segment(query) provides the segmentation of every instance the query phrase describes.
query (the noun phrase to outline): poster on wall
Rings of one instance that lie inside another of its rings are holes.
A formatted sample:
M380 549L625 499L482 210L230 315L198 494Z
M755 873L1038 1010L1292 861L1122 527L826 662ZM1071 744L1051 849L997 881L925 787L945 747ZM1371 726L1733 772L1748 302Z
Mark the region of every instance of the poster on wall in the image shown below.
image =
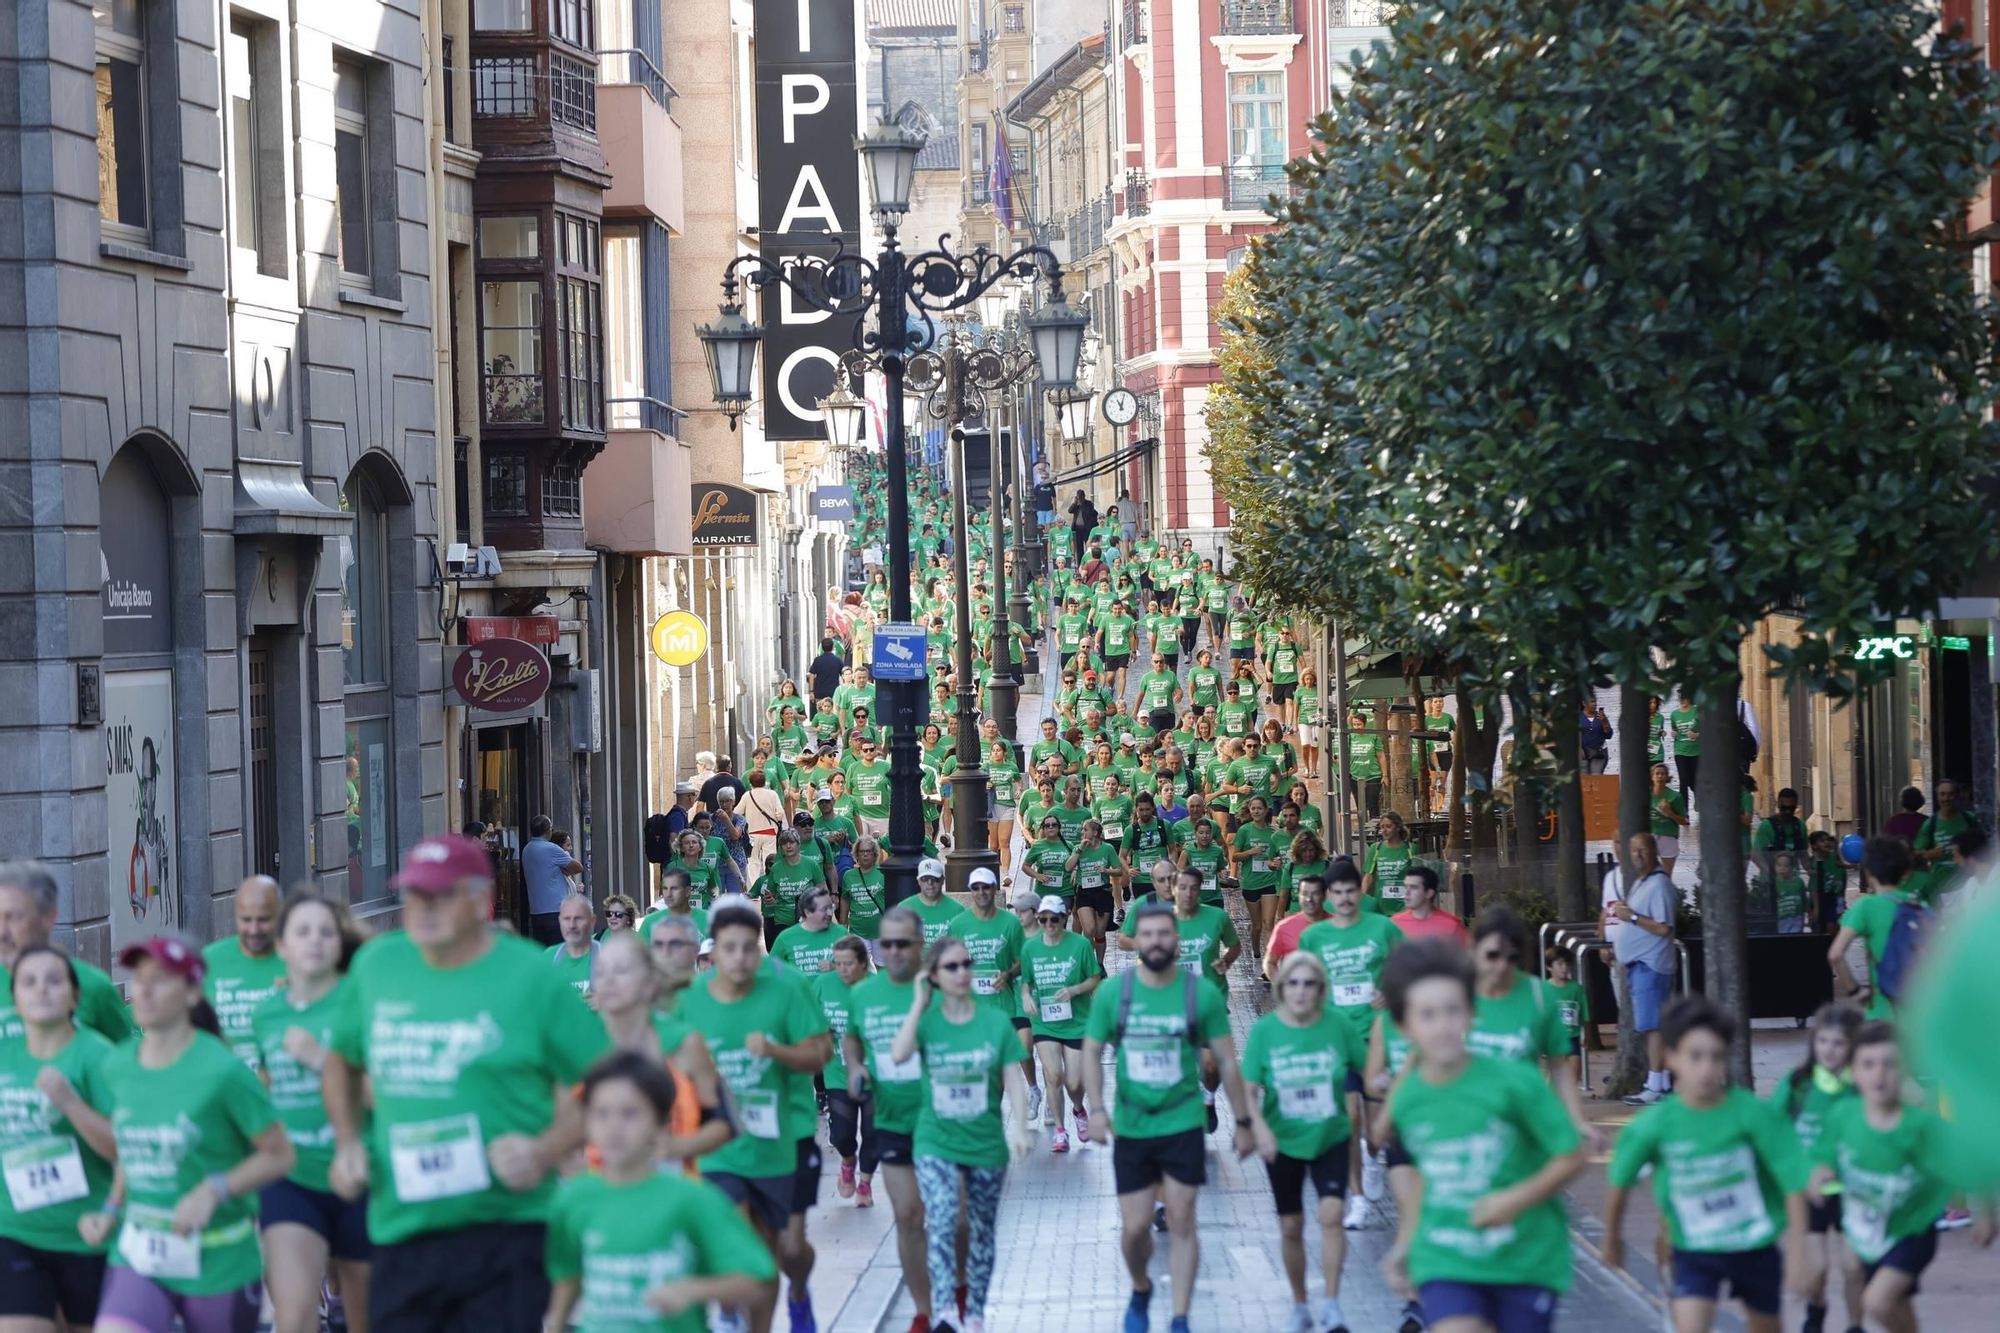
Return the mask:
M103 707L107 768L107 825L109 836L111 952L113 959L129 944L181 925L179 871L175 856L177 833L173 744L173 680L170 668L105 673Z

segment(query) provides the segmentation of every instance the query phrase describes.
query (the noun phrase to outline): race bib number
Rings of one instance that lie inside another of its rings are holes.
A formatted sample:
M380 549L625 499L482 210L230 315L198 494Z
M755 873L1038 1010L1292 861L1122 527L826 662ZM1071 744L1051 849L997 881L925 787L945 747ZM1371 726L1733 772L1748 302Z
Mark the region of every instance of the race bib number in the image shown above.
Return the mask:
M477 1193L490 1188L491 1176L477 1116L470 1113L438 1120L391 1126L390 1155L395 1191L400 1202L416 1203Z
M778 1094L754 1090L738 1095L738 1114L745 1133L754 1138L769 1140L776 1140L780 1134Z
M1202 970L1202 960L1197 956L1195 957L1184 957L1179 960L1180 967L1191 975L1200 975Z
M1046 1025L1071 1021L1073 1014L1073 1006L1069 1000L1045 1001L1040 1004L1040 1017Z
M51 1136L19 1145L0 1156L0 1166L14 1210L19 1214L86 1197L88 1190L77 1140L68 1136Z
M972 989L974 994L984 996L992 996L1000 993L999 977L995 974L974 976Z
M1860 1203L1850 1194L1843 1202L1842 1221L1843 1227L1858 1256L1866 1263L1881 1255L1888 1247L1888 1211Z
M118 1245L120 1254L135 1272L151 1278L194 1279L200 1276L200 1236L180 1236L166 1226L167 1214L158 1210L149 1210L147 1223L135 1216L128 1218L121 1229Z
M1093 889L1103 887L1106 878L1101 874L1095 873L1086 873L1080 876L1080 883L1082 888Z
M1673 1202L1683 1237L1691 1247L1725 1238L1735 1239L1740 1235L1761 1238L1771 1227L1761 1191L1754 1180L1740 1180L1730 1185L1699 1191L1674 1193Z
M1253 857L1250 861L1250 872L1256 874L1262 874L1269 873L1270 863L1268 859Z
M1182 1053L1178 1044L1166 1049L1150 1049L1142 1048L1128 1051L1126 1062L1128 1076L1138 1083L1149 1086L1162 1088L1171 1087L1180 1082L1183 1074Z
M941 1119L959 1121L975 1119L986 1114L989 1104L987 1080L981 1078L976 1081L954 1082L934 1080L931 1085L933 1112Z
M1574 1001L1562 1001L1559 1006L1560 1017L1565 1026L1572 1027L1578 1026L1580 1021L1580 1005Z
M1326 1082L1293 1087L1278 1087L1279 1113L1287 1119L1297 1121L1325 1121L1334 1115L1334 1098L1332 1086Z
M1372 981L1364 977L1359 979L1348 979L1336 982L1332 989L1332 1000L1335 1005L1341 1007L1355 1007L1371 1004L1374 997L1375 988Z
M1218 880L1212 876L1207 876L1202 879L1201 892L1204 896L1213 896L1219 892Z
M875 1054L875 1072L877 1080L884 1083L905 1083L918 1081L922 1075L922 1055L913 1053L909 1059L901 1062L892 1061L887 1050L878 1050Z

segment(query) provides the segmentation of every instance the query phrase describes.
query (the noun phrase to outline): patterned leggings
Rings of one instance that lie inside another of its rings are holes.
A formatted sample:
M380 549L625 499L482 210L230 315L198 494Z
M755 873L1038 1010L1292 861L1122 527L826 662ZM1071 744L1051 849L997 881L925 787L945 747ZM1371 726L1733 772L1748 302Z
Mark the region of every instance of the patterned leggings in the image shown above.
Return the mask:
M960 1194L960 1179L964 1181L968 1232L966 1316L983 1318L984 1306L995 1264L996 1222L1006 1169L967 1167L941 1158L922 1156L914 1158L914 1169L926 1216L927 1262L933 1293L949 1294L956 1285L956 1223Z

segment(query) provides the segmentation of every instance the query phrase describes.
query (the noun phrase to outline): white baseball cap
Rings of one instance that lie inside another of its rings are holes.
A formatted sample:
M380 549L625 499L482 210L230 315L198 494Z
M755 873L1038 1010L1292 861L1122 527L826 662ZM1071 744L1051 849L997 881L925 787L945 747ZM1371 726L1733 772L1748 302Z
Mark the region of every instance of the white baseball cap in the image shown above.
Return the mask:
M974 887L984 885L997 885L997 877L993 871L982 867L971 872L968 881L968 887Z
M919 879L928 878L943 879L945 873L943 863L935 858L924 858L919 863L917 870L917 875Z
M830 800L834 799L834 795L830 787L820 787L816 794L816 800Z
M1055 914L1067 917L1069 909L1068 905L1064 899L1058 895L1049 895L1042 898L1038 906L1038 915L1045 914Z

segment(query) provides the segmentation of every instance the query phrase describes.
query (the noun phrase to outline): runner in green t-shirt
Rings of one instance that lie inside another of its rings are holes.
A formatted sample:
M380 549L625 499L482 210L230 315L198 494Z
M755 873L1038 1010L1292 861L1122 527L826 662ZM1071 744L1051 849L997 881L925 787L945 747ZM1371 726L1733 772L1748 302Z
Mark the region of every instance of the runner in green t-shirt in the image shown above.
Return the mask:
M1205 1060L1213 1068L1237 1114L1233 1146L1240 1156L1254 1149L1248 1103L1239 1074L1224 995L1178 969L1179 939L1172 908L1149 902L1136 908L1130 930L1138 946L1139 965L1094 998L1082 1054L1090 1138L1101 1145L1118 1136L1113 1165L1126 1244L1125 1258L1133 1286L1126 1319L1143 1327L1154 1291L1147 1270L1152 1248L1148 1219L1158 1192L1172 1247L1196 1245L1196 1192L1206 1179L1204 1125L1215 1109L1198 1098ZM1192 1255L1182 1251L1176 1271L1188 1274L1191 1280L1172 1284L1174 1319L1185 1320L1194 1295ZM1115 1121L1106 1113L1102 1057L1107 1044L1116 1047L1118 1096Z
M1894 1019L1897 999L1883 993L1879 971L1901 905L1923 906L1919 894L1909 888L1912 858L1904 840L1884 836L1868 839L1861 868L1868 892L1845 910L1828 953L1836 992L1864 1005L1868 1019ZM1845 955L1857 940L1865 941L1868 958L1868 977L1862 982L1851 975Z
M915 998L914 982L923 961L924 924L906 903L884 913L877 943L883 958L882 970L855 985L850 993L848 1019L841 1043L849 1097L859 1104L865 1097L873 1107L874 1141L886 1187L895 1209L899 1256L917 1256L902 1266L903 1278L920 1315L929 1316L932 1298L924 1255L923 1215L913 1165L914 1133L923 1093L921 1060L895 1061L891 1049Z
M1042 816L1034 827L1035 837L1023 854L1020 875L1031 882L1039 894L1060 896L1067 899L1073 896L1074 888L1065 868L1073 850L1062 840L1060 822L1051 814Z
M935 858L926 858L918 864L918 895L904 902L921 921L925 948L949 932L953 921L964 912L963 906L944 894L945 869L941 861Z
M965 941L974 966L970 992L978 1003L994 1008L1018 1027L1020 1055L1024 1061L1029 1055L1026 1020L1019 1013L1017 982L1020 970L1020 948L1025 938L1019 917L1000 908L997 878L992 870L982 867L973 870L968 879L969 909L952 920L948 934Z
M1156 801L1151 793L1142 791L1135 796L1132 819L1120 844L1128 899L1156 890L1163 896L1171 891L1169 884L1154 885L1152 870L1156 862L1171 859L1171 827L1158 817Z
M1255 695L1255 682L1231 679L1224 685L1225 699L1217 709L1218 734L1224 738L1240 740L1254 733L1258 705Z
M1277 863L1282 849L1282 835L1270 823L1268 802L1262 796L1250 796L1239 812L1247 819L1236 830L1231 841L1231 860L1244 902L1249 911L1254 953L1261 959L1264 941L1268 940L1278 914Z
M1128 873L1119 849L1104 841L1102 823L1093 817L1085 822L1065 864L1066 880L1075 887L1076 928L1090 940L1101 963L1107 934Z
M1341 1206L1349 1173L1350 1121L1343 1106L1342 1089L1362 1068L1366 1053L1356 1028L1327 1004L1327 979L1323 964L1313 954L1294 952L1279 964L1275 979L1276 1007L1257 1021L1246 1040L1242 1070L1258 1153L1269 1175L1281 1226L1281 1253L1295 1308L1294 1327L1321 1330L1346 1326L1339 1298L1346 1245ZM1302 1189L1309 1177L1315 1189L1326 1297L1317 1312L1307 1305Z
M1067 930L1068 904L1057 895L1048 895L1036 906L1039 932L1027 938L1022 947L1022 995L1030 1022L1033 1048L1039 1060L1045 1097L1045 1123L1054 1126L1052 1152L1069 1151L1069 1113L1073 1113L1080 1139L1088 1137L1088 1123L1084 1108L1080 1049L1090 1011L1091 997L1103 980L1103 969L1089 938Z
M1140 714L1152 715L1172 712L1183 694L1178 678L1168 667L1167 656L1156 651L1152 659L1152 669L1137 679L1138 707Z
M849 785L856 797L861 822L864 830L880 837L886 830L890 801L890 766L887 760L877 756L874 741L864 738L856 746L857 760L849 770Z
M796 903L798 920L778 932L769 949L771 957L792 967L810 981L821 973L831 971L835 943L848 932L834 922L834 896L821 884L814 884L802 893Z
M1213 664L1213 651L1204 647L1196 655L1196 664L1190 668L1188 678L1188 698L1197 711L1219 706L1222 700L1222 674Z
M880 844L874 837L862 836L854 844L855 864L846 871L841 880L839 920L848 930L866 940L873 941L878 933L881 916L887 909L886 882L880 866ZM871 958L878 952L871 946Z
M1241 953L1242 946L1226 908L1205 905L1201 900L1202 880L1198 871L1182 870L1175 873L1174 904L1180 947L1179 964L1183 969L1208 981L1226 994L1228 989L1227 973Z
M1403 883L1405 871L1416 860L1416 849L1411 845L1408 832L1399 814L1386 811L1377 823L1381 840L1368 848L1364 864L1363 891L1394 905L1390 912L1401 910L1405 899Z
M1105 839L1115 845L1122 845L1127 830L1132 824L1136 808L1135 797L1126 791L1122 775L1115 768L1107 778L1104 793L1094 801L1092 807L1094 816L1103 827Z
M258 1067L257 1043L252 1028L252 1015L278 988L285 969L274 948L282 897L275 880L258 874L241 882L231 903L236 933L214 941L201 951L207 970L203 985L205 995L216 1012L223 1039L254 1072Z
M779 930L797 923L800 902L807 891L825 884L825 868L802 857L800 836L797 830L788 828L779 833L777 841L778 850L753 890L762 904L768 943L775 940Z
M578 1329L666 1333L704 1333L710 1302L726 1309L756 1307L775 1289L776 1265L769 1250L718 1187L660 1169L658 1144L669 1122L676 1087L667 1072L641 1054L621 1051L592 1066L582 1089L586 1133L595 1158L594 1169L566 1179L550 1206L544 1268L552 1286L547 1328L568 1329L574 1314Z
M579 893L571 893L562 900L558 916L562 940L544 950L544 956L550 966L579 1001L587 1001L598 947L592 936L595 914L590 899Z
M1186 820L1175 826L1177 831L1186 826L1192 829L1191 835L1182 838L1179 843L1178 857L1180 868L1196 871L1202 877L1201 902L1211 906L1223 906L1226 900L1219 881L1229 866L1228 849L1216 841L1216 822L1205 817L1190 826Z
M879 1163L879 1147L866 1105L849 1096L850 1081L845 1056L845 1038L850 1020L853 988L868 977L870 970L869 942L852 935L843 935L831 948L831 967L812 978L812 992L826 1018L833 1041L833 1055L822 1074L829 1143L841 1161L836 1187L840 1198L852 1198L865 1189L868 1204L872 1204L872 1176Z
M1129 661L1136 646L1137 624L1128 612L1128 604L1120 600L1114 602L1109 613L1098 621L1098 647L1103 656L1110 678L1107 682L1115 699L1123 699L1126 693Z

